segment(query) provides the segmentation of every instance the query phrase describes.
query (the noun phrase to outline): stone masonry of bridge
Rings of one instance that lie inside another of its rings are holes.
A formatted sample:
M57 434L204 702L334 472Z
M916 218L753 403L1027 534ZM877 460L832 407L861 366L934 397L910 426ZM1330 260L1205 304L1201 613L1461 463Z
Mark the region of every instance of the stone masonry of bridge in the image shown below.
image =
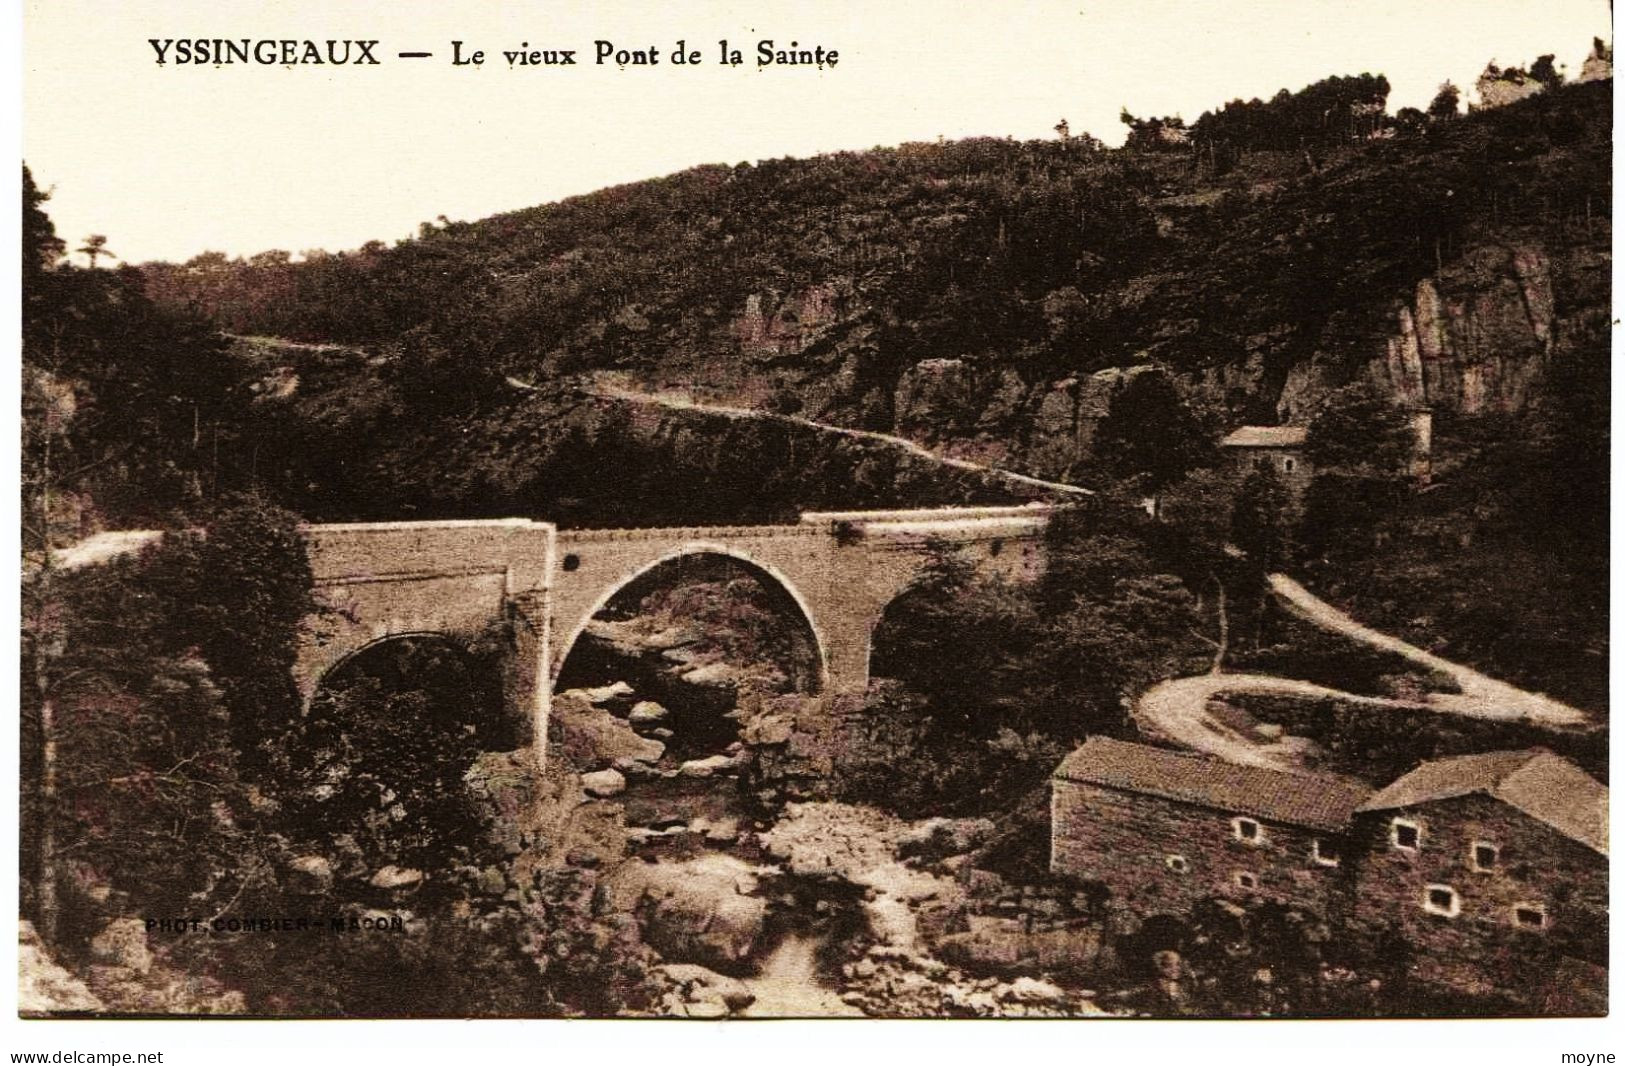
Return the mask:
M378 641L416 634L472 636L499 622L510 622L515 651L505 689L511 712L528 725L538 757L543 757L552 682L587 623L628 583L665 563L685 556L716 555L737 559L765 580L778 583L800 608L817 644L821 691L831 694L861 692L868 686L870 639L887 606L914 582L931 558L934 541L961 549L981 570L1027 580L1043 567L1043 532L1053 508L1048 504L805 514L791 525L607 530L559 530L550 523L519 519L314 525L305 528L318 596L331 610L308 623L295 674L307 701L329 671Z

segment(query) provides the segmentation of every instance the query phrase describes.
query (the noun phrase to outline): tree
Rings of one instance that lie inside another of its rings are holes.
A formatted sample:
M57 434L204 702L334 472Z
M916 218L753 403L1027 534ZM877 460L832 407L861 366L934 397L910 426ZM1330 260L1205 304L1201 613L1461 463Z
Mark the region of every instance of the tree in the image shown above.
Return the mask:
M297 784L284 807L287 834L320 852L331 847L335 834L348 831L372 868L394 863L432 871L473 863L477 867L493 860L482 814L469 795L463 779L481 751L512 748L515 738L503 734L499 641L482 651L448 639L408 637L382 642L333 671L284 743L293 756L282 778Z
M1308 427L1304 454L1321 470L1338 470L1390 478L1407 476L1416 443L1410 417L1387 396L1370 384L1358 383L1329 393L1318 405Z
M42 206L50 195L36 186L26 163L23 167L22 228L22 276L25 296L33 284L37 284L40 274L54 266L60 259L66 245L56 234L54 225Z
M1406 134L1415 134L1425 130L1427 122L1427 115L1422 111L1413 107L1403 107L1395 114L1395 125L1399 132Z
M91 270L96 268L98 258L105 255L111 258L117 258L116 254L106 247L107 243L107 236L99 234L93 234L85 238L85 243L76 251L87 256Z
M1561 85L1563 81L1563 74L1557 70L1554 64L1554 55L1549 53L1539 56L1529 69L1529 76L1549 89Z
M1150 497L1153 516L1160 515L1161 493L1193 470L1212 462L1215 451L1214 437L1205 420L1186 401L1169 375L1157 367L1136 372L1112 394L1107 413L1095 435L1095 453L1106 472Z
M1448 80L1441 84L1435 96L1427 108L1428 117L1436 121L1449 121L1459 117L1460 89Z
M94 930L74 918L85 905L82 893L57 892L69 860L85 879L127 896L136 915L192 911L206 916L267 872L261 833L243 833L238 825L252 806L240 777L227 711L211 665L197 653L197 591L207 584L206 564L196 537L171 535L141 555L56 575L46 567L24 586L23 652L24 794L25 879L34 892L30 912L46 940L81 938Z
M1237 494L1232 512L1231 529L1232 542L1259 568L1265 572L1275 569L1286 557L1288 545L1285 517L1287 493L1272 465L1266 465L1248 475Z
M300 716L301 700L292 680L301 626L307 617L320 612L312 591L313 576L296 515L249 496L223 511L210 523L198 550L201 563L188 598L194 605L186 629L208 663L229 715L231 738L248 774L265 774L283 753L282 741Z

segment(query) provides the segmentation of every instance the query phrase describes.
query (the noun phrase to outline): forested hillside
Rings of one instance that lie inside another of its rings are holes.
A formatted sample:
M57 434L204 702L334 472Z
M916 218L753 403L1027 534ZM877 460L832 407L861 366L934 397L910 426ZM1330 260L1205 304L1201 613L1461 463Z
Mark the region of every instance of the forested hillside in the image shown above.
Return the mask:
M1274 140L1254 132L1270 115L1228 108L1197 126L1213 136L1163 150L1103 150L1089 138L1036 142L976 140L697 169L472 223L426 223L417 239L295 261L275 250L241 262L206 253L182 265L148 265L148 291L164 306L198 310L230 331L385 348L452 399L477 406L501 395L503 374L539 382L607 367L848 425L909 431L1023 457L1087 411L1062 411L1048 394L1096 371L1155 359L1170 366L1237 417L1269 421L1327 381L1336 385L1386 357L1386 340L1403 332L1397 314L1426 278L1469 303L1507 281L1551 290L1564 327L1588 328L1587 315L1606 314L1606 271L1597 272L1609 240L1610 82L1568 86L1502 109L1366 134L1342 128L1313 137L1286 111ZM1435 404L1472 407L1479 399L1456 386L1438 388ZM1571 337L1528 338L1530 358ZM1522 401L1491 388L1491 404ZM1461 352L1458 359L1475 366L1487 353Z

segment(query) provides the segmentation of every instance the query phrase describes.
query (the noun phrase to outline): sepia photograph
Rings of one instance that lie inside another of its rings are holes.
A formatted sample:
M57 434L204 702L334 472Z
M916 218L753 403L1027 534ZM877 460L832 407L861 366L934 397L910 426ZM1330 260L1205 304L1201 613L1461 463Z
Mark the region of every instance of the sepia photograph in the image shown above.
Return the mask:
M1412 1020L1517 1019L1559 1057L1562 1022L1608 1015L1612 5L1602 0L1148 2L547 4L26 0L22 7L18 788L18 999L7 1051L66 1048L76 1019L110 1049L147 1054L110 1019L650 1019L656 1044L682 1020L1100 1019L1120 1050L1184 1020L1246 1020L1237 1040L1295 1019L1358 1020L1371 1041ZM1075 1025L1043 1029L1059 1048L1082 1039Z

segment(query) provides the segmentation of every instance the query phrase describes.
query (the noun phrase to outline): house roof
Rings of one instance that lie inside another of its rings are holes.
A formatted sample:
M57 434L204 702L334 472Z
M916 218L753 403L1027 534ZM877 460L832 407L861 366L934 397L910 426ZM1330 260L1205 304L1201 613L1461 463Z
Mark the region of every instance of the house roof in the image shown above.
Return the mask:
M1222 439L1221 445L1225 447L1255 447L1294 448L1304 446L1307 434L1306 428L1299 426L1241 426Z
M1372 795L1359 809L1363 812L1415 806L1473 794L1485 794L1495 798L1606 856L1608 852L1607 827L1608 789L1572 763L1543 749L1520 750L1461 756L1427 762Z
M1299 774L1235 764L1205 756L1094 737L1068 755L1055 773L1057 778L1161 797L1228 812L1253 816L1268 821L1326 831L1343 829L1372 789L1360 781L1324 774Z

